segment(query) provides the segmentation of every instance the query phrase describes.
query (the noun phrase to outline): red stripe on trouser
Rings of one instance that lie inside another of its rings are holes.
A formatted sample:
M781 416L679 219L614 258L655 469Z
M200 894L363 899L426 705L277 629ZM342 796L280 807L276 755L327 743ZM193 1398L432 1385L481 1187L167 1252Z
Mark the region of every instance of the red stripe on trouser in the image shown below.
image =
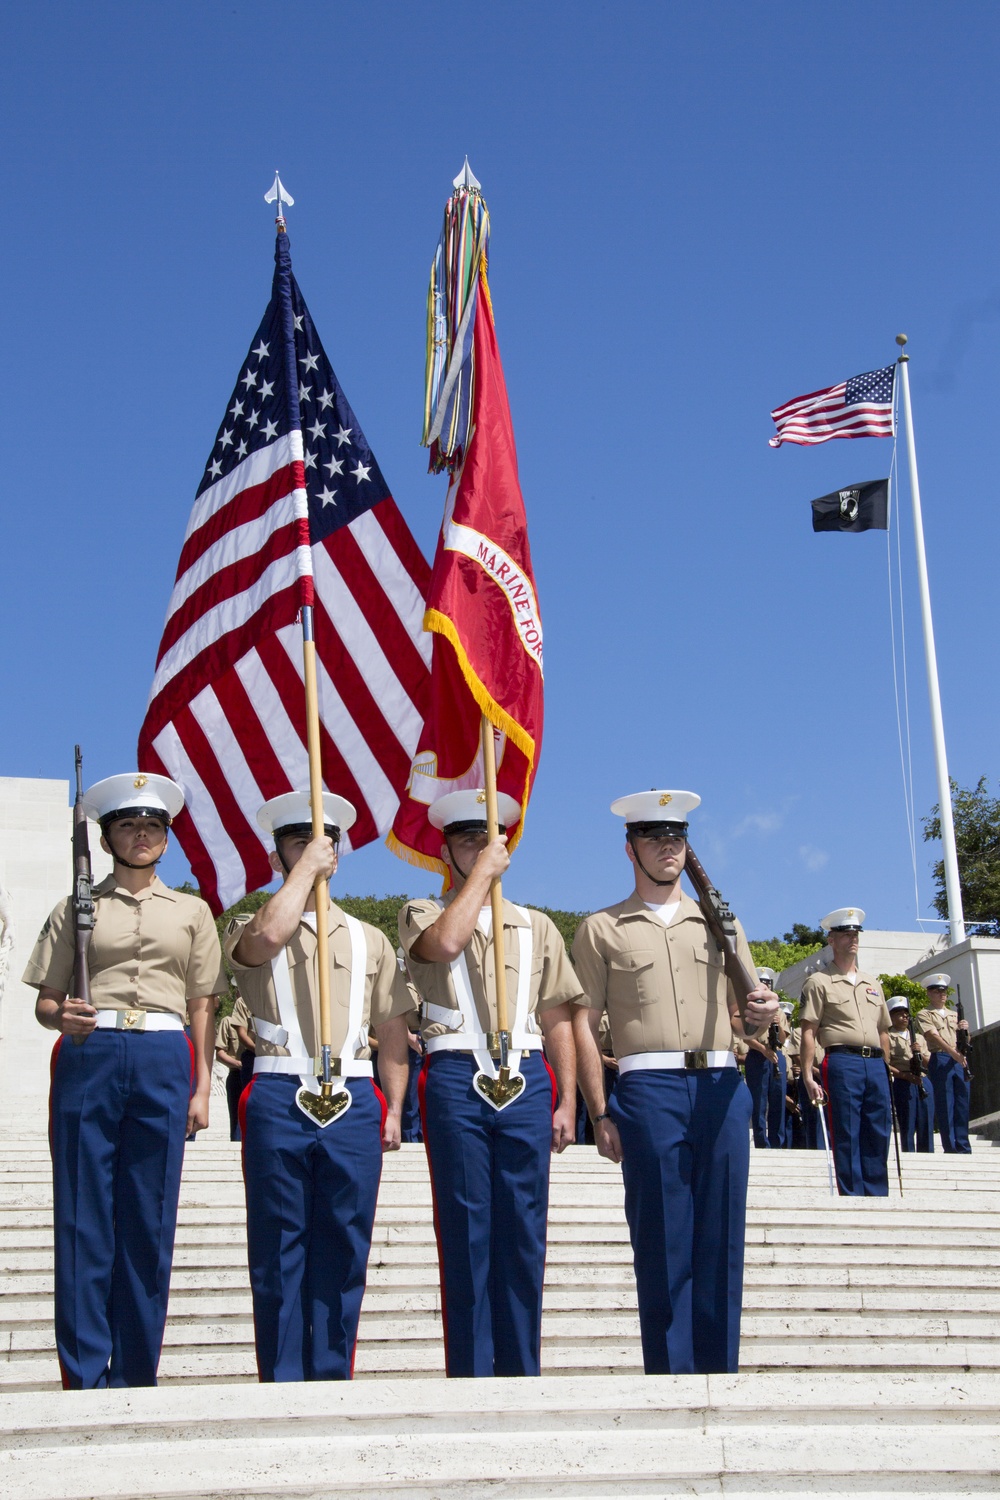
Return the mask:
M444 1270L444 1258L441 1238L438 1207L428 1138L426 1104L425 1096L430 1057L425 1056L418 1080L418 1098L422 1132L425 1149L432 1192L432 1214L439 1261L439 1276L446 1371L448 1362L447 1309Z
M373 1090L379 1103L381 1112L380 1129L380 1138L384 1131L387 1115L387 1100L382 1092L372 1079ZM354 1376L358 1338L356 1334L351 1356L349 1378L353 1380ZM366 1286L367 1284L367 1262L366 1264Z
M542 1055L542 1059L549 1076L552 1094L552 1109L553 1117L558 1105L558 1090L557 1081L554 1072L547 1059L543 1050Z
M256 1081L256 1074L251 1079L241 1094L238 1106L238 1120L241 1138L241 1170L243 1175L245 1196L246 1196L246 1159L247 1131L246 1122L247 1108L252 1090ZM263 1381L257 1351L256 1322L255 1318L255 1361L257 1365L258 1381ZM248 1247L248 1273L249 1271L249 1244Z
M50 1059L50 1084L48 1106L48 1137L51 1157L52 1154L52 1103L54 1088L56 1067L59 1053L65 1039L65 1034L61 1034L54 1043ZM68 1373L57 1350L57 1355L60 1371L62 1389L67 1390L71 1389Z

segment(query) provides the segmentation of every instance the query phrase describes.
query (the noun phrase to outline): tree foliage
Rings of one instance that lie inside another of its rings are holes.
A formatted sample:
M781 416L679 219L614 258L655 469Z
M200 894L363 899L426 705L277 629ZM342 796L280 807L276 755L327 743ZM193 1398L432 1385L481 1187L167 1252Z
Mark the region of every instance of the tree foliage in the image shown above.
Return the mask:
M951 780L953 814L961 894L967 922L986 936L1000 937L1000 800L989 793L986 776L980 778L975 787L963 788ZM939 916L947 920L949 915L942 858L932 867L937 892L932 903ZM923 818L924 841L941 840L940 805L936 804L929 815Z
M819 951L824 945L825 941L815 942L802 942L790 941L787 933L783 940L776 937L765 940L750 941L749 945L757 967L769 967L777 974Z

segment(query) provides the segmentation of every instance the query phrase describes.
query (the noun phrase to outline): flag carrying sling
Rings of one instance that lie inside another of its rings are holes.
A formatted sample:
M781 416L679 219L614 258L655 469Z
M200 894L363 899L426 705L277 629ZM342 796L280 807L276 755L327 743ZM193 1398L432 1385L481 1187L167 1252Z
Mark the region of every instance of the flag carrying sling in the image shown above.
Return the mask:
M170 775L185 791L185 807L173 826L203 895L216 913L272 879L264 838L254 816L264 800L309 785L299 612L304 604L314 607L324 783L356 805L359 818L341 848L359 848L390 828L418 740L429 688L430 642L421 627L429 569L386 485L362 430L334 374L291 270L288 236L278 232L271 299L241 371L198 489L181 553L139 744L139 767Z

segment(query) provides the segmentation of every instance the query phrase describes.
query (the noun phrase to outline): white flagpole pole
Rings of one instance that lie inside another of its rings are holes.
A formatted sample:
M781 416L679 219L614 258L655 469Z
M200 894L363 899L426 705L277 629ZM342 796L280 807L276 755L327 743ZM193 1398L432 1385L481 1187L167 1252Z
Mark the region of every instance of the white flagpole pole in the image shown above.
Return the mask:
M966 935L955 838L950 780L948 770L927 568L908 374L909 357L902 351L898 360L901 382L903 411L908 455L915 545L933 739L937 777L943 859L951 941L953 945L962 942ZM908 336L901 334L895 340L903 351Z

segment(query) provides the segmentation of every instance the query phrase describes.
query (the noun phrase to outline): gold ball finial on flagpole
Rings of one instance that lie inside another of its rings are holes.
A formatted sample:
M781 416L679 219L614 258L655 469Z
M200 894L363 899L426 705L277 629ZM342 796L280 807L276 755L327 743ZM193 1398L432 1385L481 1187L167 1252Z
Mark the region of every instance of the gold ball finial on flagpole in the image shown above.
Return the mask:
M896 335L896 342L902 351L907 343L908 342L908 338L906 334L901 333ZM900 360L908 360L909 356L902 352L899 356Z

